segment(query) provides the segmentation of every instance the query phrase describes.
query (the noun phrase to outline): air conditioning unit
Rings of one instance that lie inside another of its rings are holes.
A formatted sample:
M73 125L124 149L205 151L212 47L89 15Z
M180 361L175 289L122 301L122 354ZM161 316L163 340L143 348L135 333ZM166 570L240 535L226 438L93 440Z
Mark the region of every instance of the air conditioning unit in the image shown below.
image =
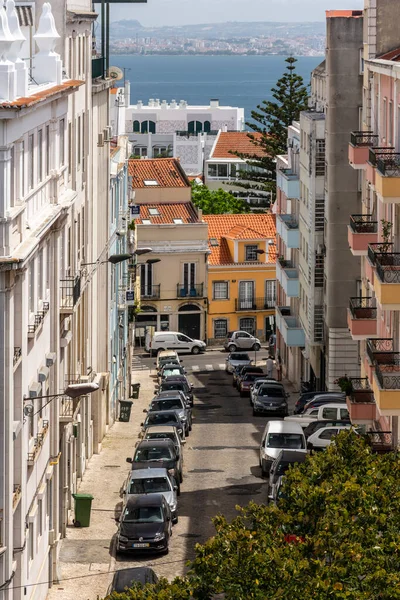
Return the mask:
M103 147L104 145L104 135L103 133L99 133L98 136L98 144L97 142L98 147Z
M103 130L103 134L104 142L110 142L110 135L109 128L104 128Z

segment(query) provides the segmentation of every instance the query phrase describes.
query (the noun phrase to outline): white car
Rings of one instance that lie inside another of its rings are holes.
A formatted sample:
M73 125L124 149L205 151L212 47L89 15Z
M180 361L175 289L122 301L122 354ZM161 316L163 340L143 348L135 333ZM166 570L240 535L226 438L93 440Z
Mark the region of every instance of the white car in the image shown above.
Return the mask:
M226 338L224 342L224 347L226 351L233 352L240 349L251 349L258 352L261 348L261 344L259 339L253 336L247 332L241 331L236 331L232 332L228 332Z
M307 450L322 450L329 446L332 442L335 437L342 431L351 429L352 425L349 423L348 425L336 426L323 428L318 430L308 438L307 443Z
M297 423L288 422L281 420L269 421L266 426L261 441L259 455L259 462L263 476L268 476L272 465L282 450L295 450L299 452L306 453L306 441L302 427Z

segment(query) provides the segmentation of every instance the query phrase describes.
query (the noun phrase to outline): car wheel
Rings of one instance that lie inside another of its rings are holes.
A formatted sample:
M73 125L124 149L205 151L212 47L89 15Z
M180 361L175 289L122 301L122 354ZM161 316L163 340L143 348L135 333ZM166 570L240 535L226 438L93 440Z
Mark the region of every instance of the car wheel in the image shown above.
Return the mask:
M268 477L269 475L269 474L265 469L263 463L261 465L261 471L262 477Z
M169 547L168 545L164 551L164 555L168 555L169 551Z
M228 351L231 352L235 352L237 348L235 344L230 344L228 347Z
M200 353L200 348L198 346L194 346L192 349L191 353L194 355L196 355Z
M177 514L176 516L173 520L173 522L172 520L173 524L177 524L179 519Z
M254 343L256 344L253 344L252 350L253 350L257 352L261 349L261 347L259 343Z

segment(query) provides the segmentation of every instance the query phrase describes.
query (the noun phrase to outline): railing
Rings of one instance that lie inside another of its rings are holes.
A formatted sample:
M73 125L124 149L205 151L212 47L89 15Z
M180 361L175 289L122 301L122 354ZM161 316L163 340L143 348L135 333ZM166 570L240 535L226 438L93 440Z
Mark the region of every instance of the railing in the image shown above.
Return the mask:
M99 78L104 76L104 60L103 56L98 58L92 58L92 79L94 79Z
M377 233L378 229L378 221L372 221L372 215L355 214L350 216L350 226L351 230L355 233Z
M22 356L22 351L21 347L14 347L13 362L13 366L15 366L21 358Z
M280 257L278 258L279 262L283 269L292 269L296 268L292 261L284 259Z
M375 260L375 266L377 274L382 283L400 283L400 253L387 253L381 253L376 255Z
M156 284L158 285L146 286L144 287L146 288L141 290L141 298L152 299L159 299L160 297L160 284Z
M368 160L372 166L376 167L377 165L377 161L379 156L389 153L393 153L394 149L394 147L371 147L369 150L369 158Z
M80 297L81 293L81 278L80 274L78 275L71 275L64 278L60 280L61 296L61 308L65 308L72 309L76 304Z
M371 446L373 451L380 453L385 453L393 451L393 439L391 431L369 431L364 434L368 442Z
M382 155L378 155L376 162L376 166L378 171L383 175L389 177L400 177L400 153L390 152L392 153L386 153Z
M367 340L366 350L368 357L373 365L377 362L381 363L385 361L385 357L393 352L394 347L392 338L371 338Z
M198 297L203 297L203 284L188 285L184 284L177 284L177 297L180 298L189 297L193 298Z
M350 379L352 386L352 390L350 394L351 401L355 403L374 403L374 396L373 391L370 387L368 377L362 378L355 378L351 377Z
M351 132L350 139L350 143L354 146L372 146L379 141L379 137L377 134L373 134L373 132L359 131Z
M370 297L352 297L350 299L349 306L351 314L354 319L377 319L377 310L376 305L373 304L374 300Z
M72 418L74 413L74 400L67 396L63 396L60 398L59 415L61 417L65 417Z
M368 245L367 255L370 262L375 267L377 257L388 253L387 251L393 248L393 243L385 242L379 243L373 243Z
M258 298L242 299L238 298L240 299L235 299L235 311L244 311L273 309L275 306L275 301L268 298Z
M280 219L287 228L292 229L297 229L299 228L299 224L297 220L293 215L289 214L280 214L279 217Z
M383 362L376 362L375 367L375 373L381 388L383 389L396 390L400 390L400 352L394 352L390 353L386 353L385 358Z
M299 178L299 174L295 173L292 169L288 168L283 168L278 170L284 175L284 177L290 180L295 180Z
M43 311L38 312L40 313L35 314L34 319L34 323L29 325L28 326L28 335L34 335L37 329L38 329L42 322L44 317Z
M178 130L175 132L177 136L182 137L197 137L199 134L204 133L214 136L218 135L218 130L203 131L197 132L190 132L186 130Z
M12 503L13 509L14 511L15 509L18 504L20 500L22 491L21 484L14 484L13 489L13 499Z

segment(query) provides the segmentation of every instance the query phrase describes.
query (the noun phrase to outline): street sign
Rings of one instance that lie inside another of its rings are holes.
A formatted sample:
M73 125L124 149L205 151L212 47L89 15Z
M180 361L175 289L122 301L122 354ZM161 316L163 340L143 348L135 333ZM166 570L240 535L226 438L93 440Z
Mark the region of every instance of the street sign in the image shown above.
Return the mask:
M136 205L130 205L130 215L133 219L138 218L140 218L140 206Z
M127 305L131 305L134 304L135 298L135 294L134 290L128 290L127 289L125 298L126 302Z

